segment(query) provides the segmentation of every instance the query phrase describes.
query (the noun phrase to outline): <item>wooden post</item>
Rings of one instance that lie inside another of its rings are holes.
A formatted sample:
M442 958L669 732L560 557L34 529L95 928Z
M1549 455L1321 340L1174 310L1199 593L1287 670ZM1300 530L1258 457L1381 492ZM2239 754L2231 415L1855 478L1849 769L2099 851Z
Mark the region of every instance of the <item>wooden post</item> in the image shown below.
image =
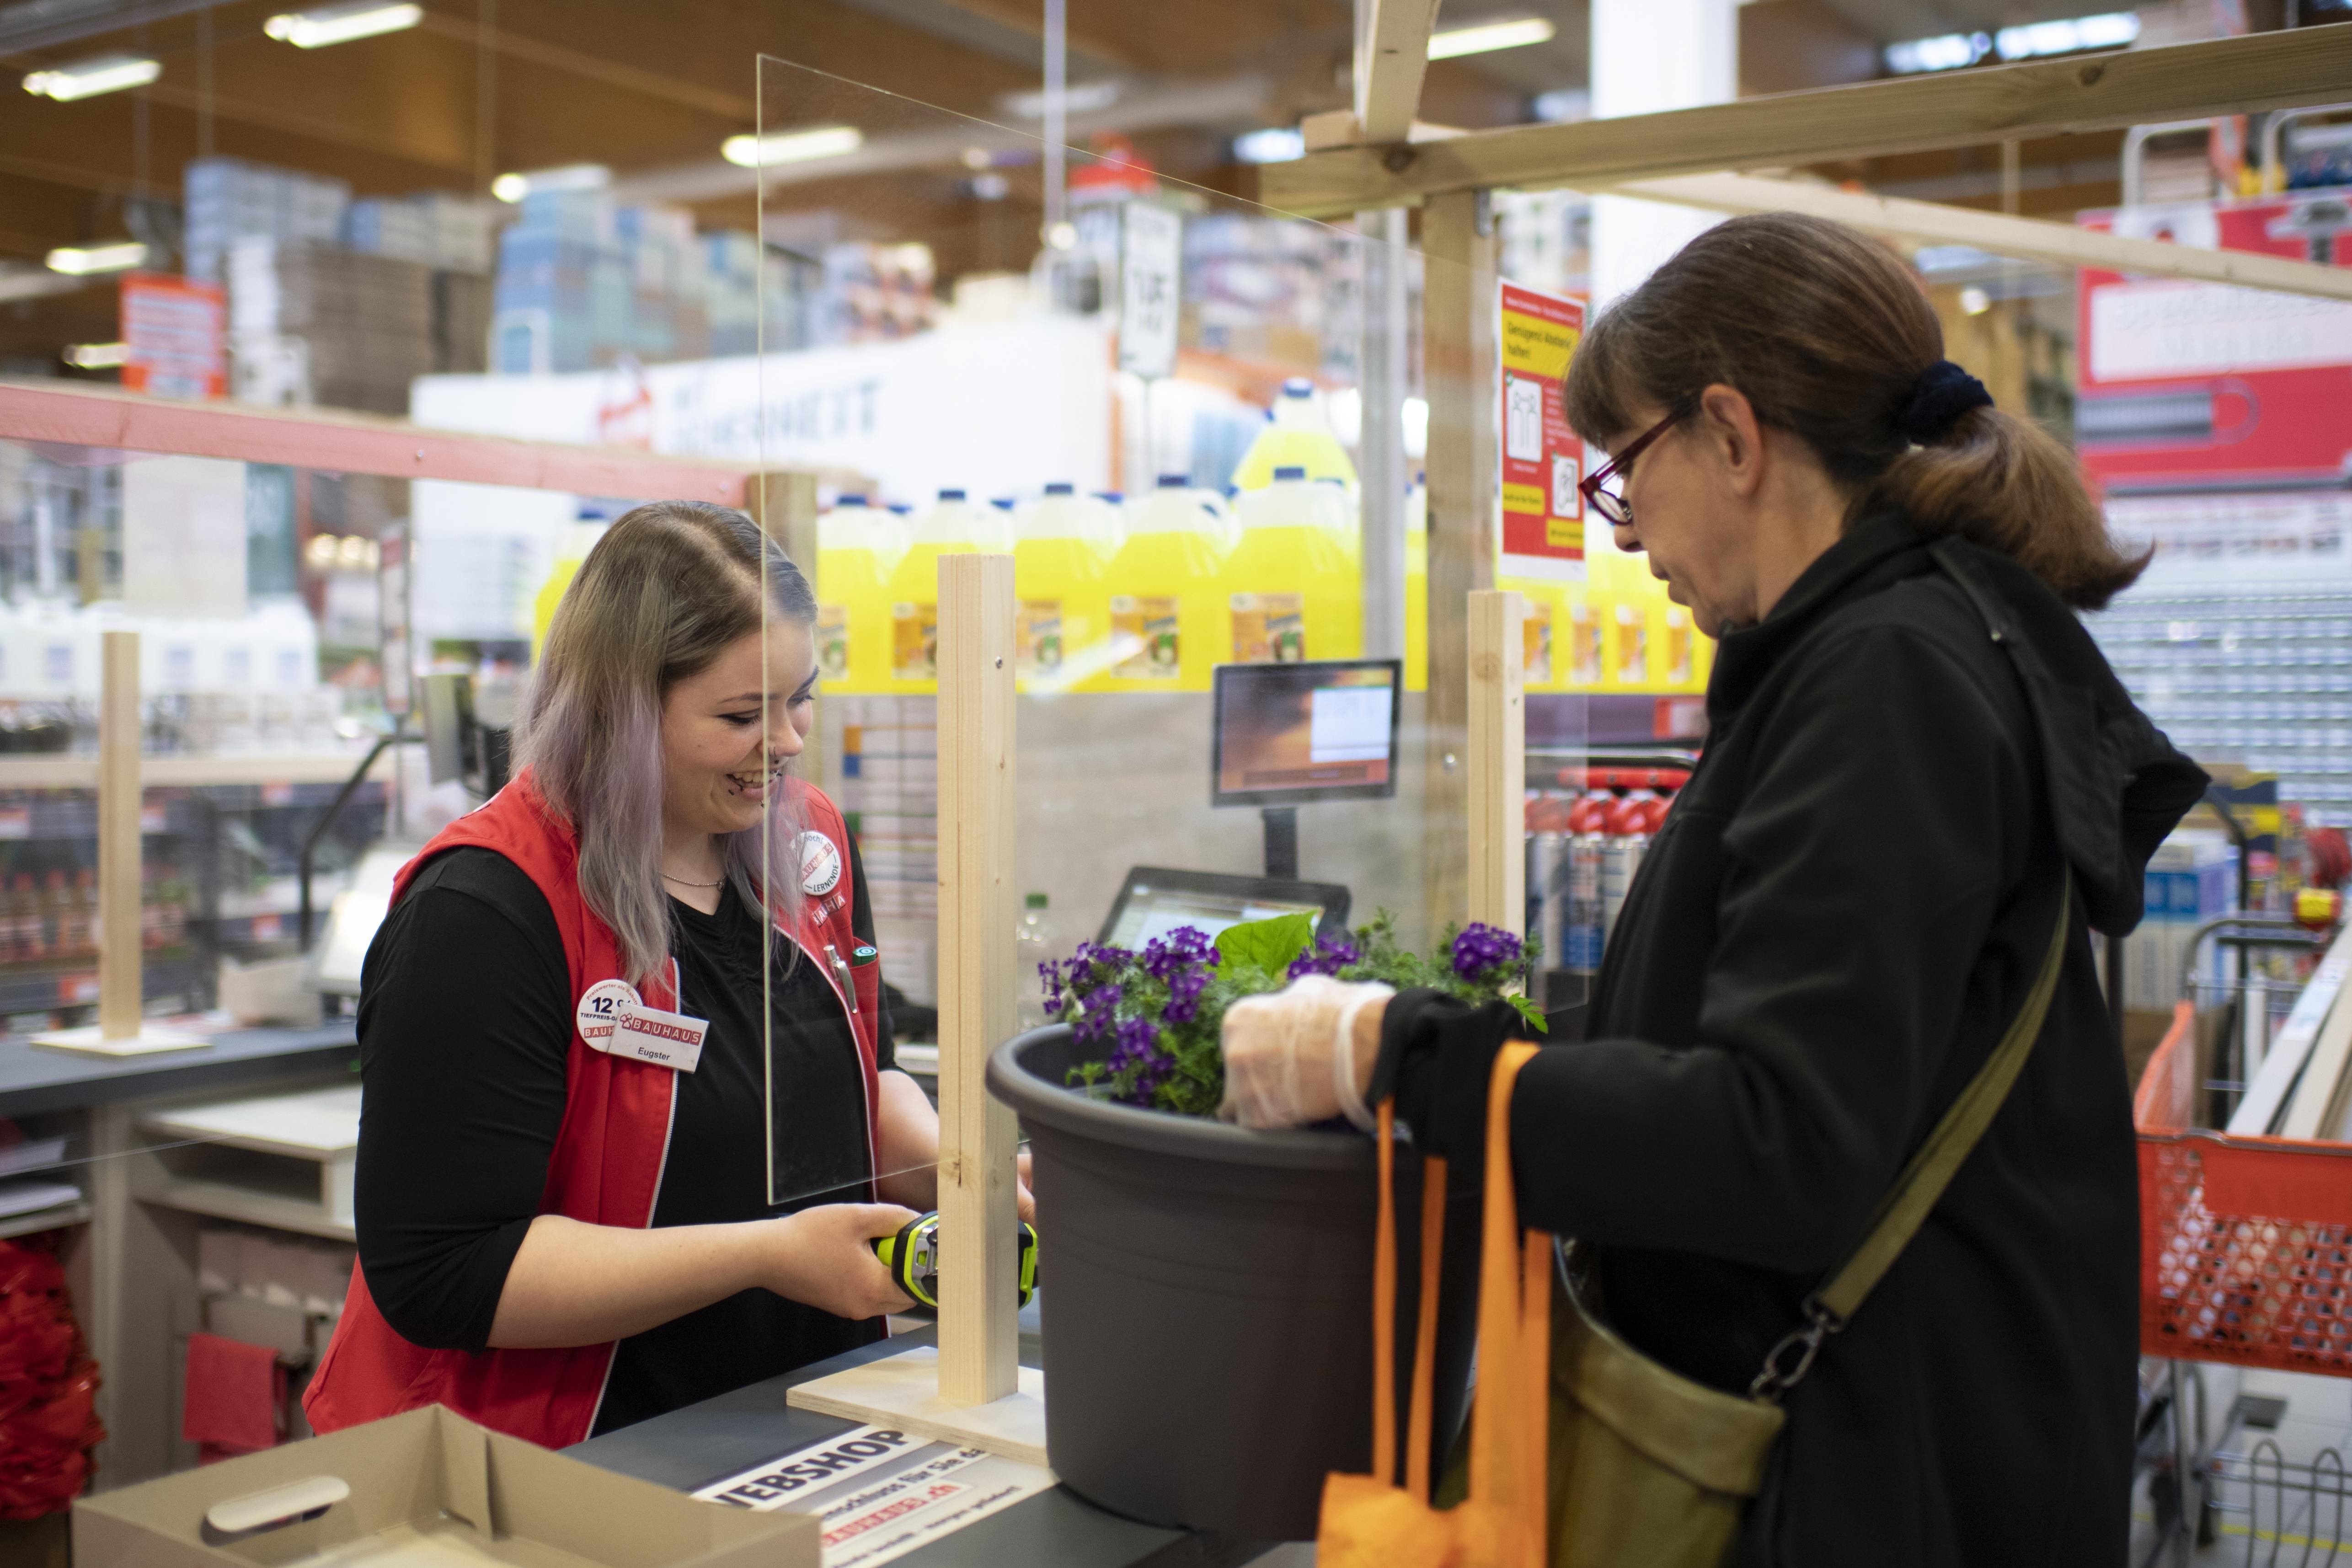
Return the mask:
M1424 897L1430 931L1463 916L1468 895L1465 774L1469 594L1493 587L1498 551L1499 328L1496 292L1496 239L1486 195L1458 191L1432 198L1424 215L1424 362L1430 415L1426 469L1428 483L1427 702L1424 804Z
M1478 591L1469 594L1467 752L1468 919L1524 935L1526 902L1525 859L1525 795L1524 599L1517 591Z
M943 1403L962 1407L985 1404L1016 1392L1016 1123L1012 1109L988 1096L982 1080L987 1056L1014 1027L1013 776L1014 764L1013 563L1010 556L959 553L939 560L939 946L940 1272L939 1391Z
M100 1034L103 1041L135 1039L142 1030L142 909L140 636L131 630L103 633L98 797Z

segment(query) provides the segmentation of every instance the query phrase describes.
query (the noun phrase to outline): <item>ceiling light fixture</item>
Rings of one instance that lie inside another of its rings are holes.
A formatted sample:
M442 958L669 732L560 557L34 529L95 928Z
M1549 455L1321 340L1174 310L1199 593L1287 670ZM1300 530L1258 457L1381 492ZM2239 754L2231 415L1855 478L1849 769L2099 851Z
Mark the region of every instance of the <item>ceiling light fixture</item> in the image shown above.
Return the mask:
M125 53L112 53L65 65L34 71L24 77L22 84L26 91L63 102L149 84L161 76L161 63L153 58Z
M491 194L499 201L509 204L520 203L530 193L548 191L604 189L611 184L611 172L604 164L583 163L529 172L509 172L499 175L491 182Z
M1549 42L1556 35L1555 24L1546 17L1531 17L1481 24L1431 35L1427 58L1436 60Z
M140 241L127 240L84 247L60 247L48 252L44 261L50 270L70 276L84 276L124 270L140 266L148 257L148 247Z
M422 5L411 3L389 3L385 0L348 0L344 3L272 16L263 25L265 36L303 48L316 48L414 27L422 21Z
M1287 162L1303 157L1306 150L1302 132L1292 127L1272 127L1246 132L1234 138L1232 146L1235 160L1244 163L1261 164Z
M62 359L67 364L82 369L101 369L121 367L128 363L131 353L130 344L122 342L70 344L63 351Z
M753 169L838 157L856 151L863 143L863 133L854 126L835 126L773 133L764 136L745 134L729 137L722 145L722 157L739 166Z

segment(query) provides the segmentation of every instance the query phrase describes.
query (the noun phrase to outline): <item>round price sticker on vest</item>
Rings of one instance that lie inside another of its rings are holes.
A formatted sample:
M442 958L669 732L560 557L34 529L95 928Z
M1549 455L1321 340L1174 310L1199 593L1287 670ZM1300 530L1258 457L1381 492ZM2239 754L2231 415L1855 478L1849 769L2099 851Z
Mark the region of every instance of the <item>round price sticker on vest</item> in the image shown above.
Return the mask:
M646 1005L639 1001L619 1008L614 1027L604 1048L609 1054L634 1058L683 1072L695 1071L709 1027L709 1021Z
M587 1043L599 1049L606 1049L621 1007L636 1005L641 999L635 986L623 979L610 978L593 984L581 997L574 1016L579 1033Z

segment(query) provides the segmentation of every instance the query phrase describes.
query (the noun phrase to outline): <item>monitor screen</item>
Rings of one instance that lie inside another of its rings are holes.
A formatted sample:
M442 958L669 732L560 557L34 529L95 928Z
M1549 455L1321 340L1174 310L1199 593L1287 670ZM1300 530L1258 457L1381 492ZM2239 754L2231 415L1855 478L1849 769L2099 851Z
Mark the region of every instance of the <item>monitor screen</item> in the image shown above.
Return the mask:
M1344 927L1350 901L1345 886L1149 867L1131 868L1097 940L1104 943L1134 950L1181 927L1192 927L1213 938L1234 924L1294 913L1307 913L1318 929Z
M1219 665L1213 674L1213 805L1289 805L1324 800L1389 797L1395 793L1402 661L1363 659L1279 664Z

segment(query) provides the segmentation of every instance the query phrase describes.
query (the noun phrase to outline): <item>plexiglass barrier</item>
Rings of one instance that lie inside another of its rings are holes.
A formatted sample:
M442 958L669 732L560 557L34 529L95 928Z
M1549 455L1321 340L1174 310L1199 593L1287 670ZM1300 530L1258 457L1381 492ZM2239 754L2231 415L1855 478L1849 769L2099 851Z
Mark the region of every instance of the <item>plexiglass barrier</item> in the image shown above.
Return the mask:
M1382 942L1448 963L1447 934L1471 920L1469 603L1473 551L1486 549L1486 580L1521 594L1525 749L1510 830L1527 895L1507 924L1544 945L1524 988L1536 1007L1574 1006L1597 965L1603 834L1589 833L1590 876L1570 920L1569 808L1589 795L1658 799L1671 773L1587 780L1588 691L1692 692L1703 679L1706 647L1633 596L1600 594L1577 485L1584 448L1560 420L1558 386L1582 326L1581 302L1428 258L1402 223L1331 226L1293 218L1160 173L1125 135L1062 150L1066 217L1048 223L1040 138L763 57L757 166L763 241L758 392L762 463L824 469L814 533L817 688L811 774L856 834L884 980L918 1008L937 1005L942 973L940 642L940 559L968 552L1012 556L1015 1026L1047 1023L1057 988L1039 973L1092 942L1135 952L1187 926L1211 940L1232 924L1304 911L1327 943ZM1424 300L1479 299L1505 348L1498 380L1478 395L1460 365L1423 372ZM1429 480L1432 426L1490 431L1484 511ZM1147 1044L1123 1008L1100 1026L1131 1025L1118 1060L1152 1062L1124 1091L1139 1103L1182 1077L1167 1030Z

